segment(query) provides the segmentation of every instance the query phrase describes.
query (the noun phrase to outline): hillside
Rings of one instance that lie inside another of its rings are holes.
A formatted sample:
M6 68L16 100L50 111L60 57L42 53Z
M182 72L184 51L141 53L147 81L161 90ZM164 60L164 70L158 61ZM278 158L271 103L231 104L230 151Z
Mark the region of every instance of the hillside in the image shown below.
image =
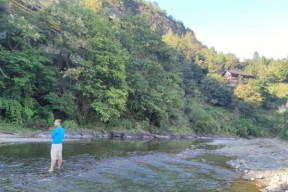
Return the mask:
M288 93L288 59L275 60L255 55L253 59L240 62L234 54L217 53L213 48L208 48L199 41L192 30L185 27L183 23L166 14L157 4L139 0L45 0L0 0L0 116L3 121L14 123L35 128L46 128L56 118L66 119L66 127L101 127L107 130L147 131L155 133L174 132L204 134L224 134L246 136L255 136L273 134L281 134L285 136L287 127L287 112L277 112L278 106L286 104ZM248 84L241 82L234 88L228 87L220 74L225 70L245 71L254 75L255 79L249 80Z

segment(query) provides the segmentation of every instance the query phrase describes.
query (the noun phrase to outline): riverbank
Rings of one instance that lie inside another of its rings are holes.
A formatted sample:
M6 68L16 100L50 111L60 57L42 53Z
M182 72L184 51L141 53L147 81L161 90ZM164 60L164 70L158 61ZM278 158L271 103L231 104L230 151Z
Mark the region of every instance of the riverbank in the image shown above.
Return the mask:
M227 156L235 157L235 159L228 162L228 164L237 170L241 174L243 179L253 182L260 188L262 192L284 192L288 191L288 142L277 139L257 138L255 139L227 139L215 140L207 144L213 146L222 146L222 148L214 150L213 153L215 153Z
M66 128L65 133L65 141L69 140L90 139L133 139L137 140L166 139L193 139L200 138L195 135L181 134L166 134L164 135L154 134L147 132L143 132L139 133L135 132L106 132L102 131L100 132L89 130L67 130ZM44 132L36 131L32 131L30 132L16 132L10 133L4 132L0 132L0 143L23 142L45 142L50 141L50 132L48 131Z

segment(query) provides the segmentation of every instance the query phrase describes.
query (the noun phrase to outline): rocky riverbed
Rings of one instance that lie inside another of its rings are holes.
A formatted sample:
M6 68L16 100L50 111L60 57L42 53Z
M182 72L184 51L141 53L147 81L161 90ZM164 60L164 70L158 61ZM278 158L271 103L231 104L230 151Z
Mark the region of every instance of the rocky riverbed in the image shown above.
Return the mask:
M228 164L234 168L242 174L242 178L250 181L255 183L259 188L260 186L262 192L288 192L288 142L277 139L258 138L254 139L225 139L215 140L207 144L213 146L222 146L224 147L213 150L213 153L215 153L227 156L235 157L235 159L228 162ZM191 149L191 153L195 153L195 151Z
M288 142L278 139L258 138L252 139L230 138L223 139L209 138L214 141L205 144L205 146L192 146L179 154L183 158L189 158L206 153L223 155L231 157L233 160L226 162L240 173L243 179L253 182L264 192L277 192L288 191ZM158 135L146 133L140 134L113 132L74 131L67 131L65 141L73 140L86 139L108 138L131 139L180 139L194 139L198 137L191 135ZM6 143L45 142L50 142L49 132L45 132L41 133L37 132L32 132L30 133L15 133L17 134L0 133L0 144Z

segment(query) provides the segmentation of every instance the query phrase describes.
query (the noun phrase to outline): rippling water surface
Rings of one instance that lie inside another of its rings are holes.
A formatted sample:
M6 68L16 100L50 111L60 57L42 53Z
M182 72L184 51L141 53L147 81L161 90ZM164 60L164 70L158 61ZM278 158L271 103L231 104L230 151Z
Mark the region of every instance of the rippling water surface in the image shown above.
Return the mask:
M130 192L140 191L162 192L171 191L187 192L240 191L255 191L255 189L247 183L237 182L235 172L225 165L227 158L222 156L208 155L200 156L193 159L183 159L179 154L184 150L204 141L173 140L171 141L159 141L159 140L147 141L96 140L98 141L76 142L64 143L63 148L63 152L64 162L62 171L57 171L51 174L47 172L49 165L50 143L34 143L0 146L0 191L62 191L76 192L97 191Z

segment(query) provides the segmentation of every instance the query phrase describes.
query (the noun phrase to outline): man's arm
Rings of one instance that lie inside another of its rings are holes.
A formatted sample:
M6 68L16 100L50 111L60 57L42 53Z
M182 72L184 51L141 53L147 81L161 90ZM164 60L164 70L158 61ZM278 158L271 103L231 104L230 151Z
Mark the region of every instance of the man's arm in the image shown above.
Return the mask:
M53 138L58 134L58 130L56 128L51 134L52 139Z

